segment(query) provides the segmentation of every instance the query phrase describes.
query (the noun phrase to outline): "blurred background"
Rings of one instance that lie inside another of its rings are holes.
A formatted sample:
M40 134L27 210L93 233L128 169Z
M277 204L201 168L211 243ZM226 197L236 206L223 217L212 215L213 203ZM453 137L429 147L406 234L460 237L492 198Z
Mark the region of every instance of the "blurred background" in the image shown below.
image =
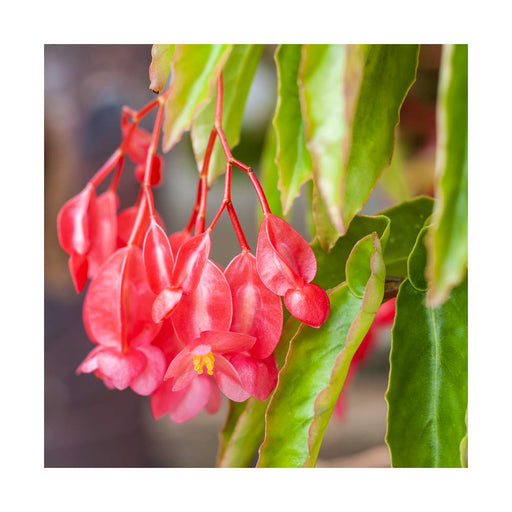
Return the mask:
M45 467L214 467L219 433L225 420L227 403L213 416L203 412L186 424L176 425L167 416L156 421L152 418L148 399L130 391L110 391L93 374L76 376L76 368L92 348L82 325L82 304L85 293L75 294L67 266L67 256L57 243L56 218L60 207L81 189L121 142L120 115L123 104L138 109L156 97L149 89L148 69L151 59L151 45L46 45L44 70L45 88L44 130L45 142L45 373ZM389 327L378 330L377 341L345 393L343 415L332 417L321 449L318 467L389 467L389 456L384 441L387 411L384 396L387 386L389 347ZM435 106L441 45L424 45L421 50L418 77L402 108L398 142L392 166L370 198L364 213L375 213L399 201L421 194L431 194L435 153ZM180 142L165 156L165 182L154 191L156 205L169 233L182 229L188 220L195 199L197 176L189 135L185 134ZM246 105L240 143L233 151L235 157L259 170L263 141L275 107L276 73L273 57L275 46L269 44L264 50ZM255 247L257 228L257 200L245 175L234 171L233 188L238 214L250 245ZM226 266L240 249L227 216L223 215L216 228L212 240L212 259ZM118 191L123 209L136 201L139 186L127 168ZM293 225L306 236L302 203L299 199L291 220ZM209 197L209 216L222 199L222 180L214 186ZM143 126L150 129L154 118L149 115ZM393 172L394 179L386 179Z

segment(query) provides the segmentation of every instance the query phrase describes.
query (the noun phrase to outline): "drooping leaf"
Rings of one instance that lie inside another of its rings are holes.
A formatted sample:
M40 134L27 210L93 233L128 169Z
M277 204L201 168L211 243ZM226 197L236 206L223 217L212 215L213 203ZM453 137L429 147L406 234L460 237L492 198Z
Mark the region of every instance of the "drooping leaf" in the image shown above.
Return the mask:
M223 77L224 93L222 127L232 150L239 141L244 108L262 51L264 45L249 45L235 44L232 48L223 68ZM197 115L193 123L191 134L194 152L199 169L202 168L206 149L212 128L214 124L215 106L216 95L213 87L211 95ZM208 181L210 186L226 170L226 159L218 138L215 143L209 166Z
M361 215L355 217L345 235L339 238L336 244L329 252L325 252L321 247L318 239L313 242L312 246L318 265L317 274L314 281L325 289L333 288L338 285L346 279L345 269L346 263L353 248L359 240L374 232L376 232L381 239L381 245L384 250L387 244L390 222L385 216L365 216Z
M260 170L260 181L264 190L270 208L272 212L282 218L288 218L284 214L282 208L280 195L278 187L278 169L275 161L277 152L277 138L274 126L271 123L268 128L264 143L261 159ZM263 218L263 213L258 204L257 213L257 221L259 226Z
M345 226L349 224L354 215L362 209L383 170L389 165L392 156L396 126L398 125L401 106L410 88L416 79L419 45L408 45L404 44L388 45L370 45L367 50L363 73L355 105L352 108L349 153L346 157L341 187L342 193L342 219Z
M336 243L339 237L339 233L330 220L329 213L322 197L319 191L317 183L313 180L312 201L311 207L312 209L312 217L315 230L315 237L325 253L329 252Z
M448 299L437 309L425 306L426 293L415 289L407 278L402 284L397 297L395 323L392 331L391 368L386 399L388 403L388 425L386 441L390 449L392 467L461 467L461 443L466 434L465 416L467 405L468 379L467 339L468 333L467 298L467 281L453 289Z
M169 151L180 139L183 133L190 128L195 116L204 102L208 99L210 92L215 86L217 78L231 50L231 45L214 44L210 45L205 44L193 45L176 45L172 62L173 79L171 85L172 89L166 102L162 144L164 152Z
M163 88L164 88L170 73L172 59L175 49L176 44L153 44L151 52L152 60L149 69L150 86L149 87L153 92L158 93L162 92Z
M427 271L429 276L429 304L433 306L441 304L447 297L451 288L461 282L466 275L468 255L468 51L467 45L446 45L443 50L440 75L437 112L438 118L438 131L436 173L437 177L436 192L437 200L433 215L433 226L429 240L428 263Z
M325 430L346 376L351 359L369 328L383 297L385 271L379 238L376 233L371 237L374 250L369 263L365 255L361 259L361 266L371 264L371 274L362 299L353 295L345 282L330 292L331 315L319 329L313 329L302 324L291 341L285 363L280 373L277 387L270 400L266 416L265 439L260 448L258 467L314 467Z
M384 260L386 264L386 271L387 275L399 277L403 277L407 276L407 259L415 244L419 232L432 212L434 201L430 198L425 196L421 196L393 207L381 212L381 215L388 217L390 220L390 230L389 239L384 251Z
M305 142L304 125L302 117L298 83L298 75L301 59L302 45L280 45L275 54L278 80L277 101L276 109L273 121L277 136L277 156L276 160L279 174L279 181L278 186L281 193L282 208L284 213L289 213L295 200L300 194L300 187L312 177L312 159Z
M343 164L342 155L343 140L346 136L345 107L342 91L347 55L347 47L340 45L315 45L303 45L299 74L299 91L307 145L312 157L314 178L318 192L322 200L331 223L339 235L345 231L341 216L341 185Z
M317 200L317 205L327 211L333 228L341 235L345 233L354 215L362 209L383 170L389 165L393 149L395 129L398 123L401 105L415 78L419 45L304 45L299 79L307 145L313 158L313 176L323 203ZM328 230L329 239L321 239L322 246L333 246L335 241L332 230ZM324 215L320 215L317 224L317 228ZM322 231L317 230L317 235L322 236Z

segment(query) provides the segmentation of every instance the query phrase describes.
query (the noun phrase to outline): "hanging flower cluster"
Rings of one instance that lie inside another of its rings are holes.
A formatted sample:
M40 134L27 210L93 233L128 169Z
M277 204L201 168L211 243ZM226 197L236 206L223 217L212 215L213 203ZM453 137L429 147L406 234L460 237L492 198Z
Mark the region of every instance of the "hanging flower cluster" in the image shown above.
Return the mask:
M220 408L222 393L231 400L241 402L252 396L264 401L277 384L278 367L273 353L281 335L283 318L282 300L291 314L311 327L318 327L326 320L330 309L329 300L324 290L311 282L316 274L316 259L307 241L284 220L272 214L260 184L250 167L232 157L222 126L223 85L221 75L218 81L215 118L199 179L196 201L188 224L182 231L168 235L154 205L152 190L163 178L163 160L157 152L167 92L137 112L125 107L121 119L122 143L82 191L63 206L58 217L58 233L61 246L69 255L69 269L77 292L81 292L90 278L84 303L83 318L86 331L95 346L77 369L77 373L94 373L111 389L131 389L138 394L151 397L151 408L155 419L168 414L177 423L188 421L205 408L211 414ZM247 174L258 196L264 215L258 237L256 255L252 254L241 227L231 199L231 176L233 164ZM205 225L208 188L207 179L209 161L217 135L222 145L227 161L223 201L209 226ZM228 212L242 250L225 269L210 259L211 234L224 209ZM142 184L136 205L118 213L119 202L116 192L126 154L135 164L135 176ZM139 127L140 120L156 106L158 110L152 134ZM108 190L97 196L96 189L115 170Z

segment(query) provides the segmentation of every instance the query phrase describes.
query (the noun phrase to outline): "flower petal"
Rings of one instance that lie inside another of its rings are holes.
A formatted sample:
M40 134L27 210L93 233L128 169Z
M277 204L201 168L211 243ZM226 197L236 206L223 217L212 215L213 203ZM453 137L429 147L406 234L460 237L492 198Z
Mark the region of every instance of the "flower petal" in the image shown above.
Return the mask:
M89 218L88 214L90 205L96 198L94 189L92 185L88 185L78 194L65 203L59 212L57 220L57 227L59 242L62 248L69 254L76 252L83 255L88 251L90 242L89 233Z
M178 338L185 344L191 343L199 337L202 331L213 330L228 331L231 323L232 313L232 300L229 285L224 275L212 262L208 261L205 267L199 283L195 291L183 297L173 314L172 321Z
M68 265L69 269L76 292L79 293L83 290L87 282L88 270L88 263L87 256L81 255L73 251L68 261Z
M171 316L179 304L183 296L183 291L180 289L164 288L159 294L154 301L152 307L152 319L156 324Z
M95 201L91 202L89 226L90 234L90 246L87 254L89 267L88 272L88 277L92 278L98 273L99 269L103 264L114 252L117 246L117 217L116 213L118 205L118 198L112 190L108 190L95 199Z
M282 330L283 316L282 300L279 296L268 289L260 279L256 266L256 258L251 253L241 253L234 258L224 272L231 289L233 301L233 318L230 330L248 334L256 338L256 342L250 350L250 354L257 358L264 359L272 353L280 338Z
M159 348L151 345L146 345L138 348L137 350L143 353L147 359L147 363L142 373L132 380L130 384L131 389L136 393L143 396L150 396L163 381L164 374L167 366L164 354Z
M211 242L209 232L204 232L191 238L182 244L178 252L176 257L172 280L172 287L177 288L182 288L185 293L191 293L198 285L200 280L210 252Z
M214 386L209 378L203 376L199 376L191 382L189 386L177 392L173 391L168 397L168 403L169 409L168 413L171 419L176 423L183 423L190 420L198 414L208 403L211 390Z
M301 289L291 290L287 291L284 297L284 301L285 305L291 314L301 321L312 327L320 327L330 314L330 304L329 299L325 291L319 286L312 283L308 283Z
M173 390L177 391L189 385L195 378L199 376L197 372L194 369L193 355L187 347L186 347L172 360L164 376L164 380L172 379L173 383Z
M221 355L217 355L215 358L215 364L213 374L221 391L224 393L227 398L236 402L241 402L249 398L250 394L244 388L237 372L228 360Z
M200 337L196 343L198 344L209 346L214 353L218 353L239 352L249 350L254 345L256 338L247 334L227 331L206 331L201 333ZM196 348L191 348L191 350L199 355Z
M244 388L248 392L253 396L260 400L266 400L277 384L278 374L278 369L276 361L273 355L263 360L257 359L245 354L236 354L227 357L238 373Z
M143 259L149 286L156 295L164 289L170 286L174 263L174 259L169 241L165 232L153 217L151 220L144 239L143 250Z
M97 358L98 370L109 379L116 388L120 390L127 388L134 379L142 373L147 363L147 359L145 354L138 350L132 350L126 353L119 352L115 349L108 348L98 352Z

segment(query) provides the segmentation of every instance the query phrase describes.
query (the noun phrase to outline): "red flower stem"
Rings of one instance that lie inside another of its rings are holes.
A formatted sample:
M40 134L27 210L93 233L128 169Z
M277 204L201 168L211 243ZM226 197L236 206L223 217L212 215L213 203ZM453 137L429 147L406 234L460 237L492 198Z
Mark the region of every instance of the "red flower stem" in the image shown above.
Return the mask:
M154 218L155 214L153 196L151 186L151 170L154 156L156 153L158 148L159 138L162 126L164 111L164 101L160 96L158 100L160 104L157 113L147 154L145 168L144 178L142 186L146 194L150 217Z
M229 201L226 206L227 206L227 210L229 215L242 252L251 252L250 246L248 244L242 229L238 218L233 205L231 201Z
M110 191L114 192L115 193L117 189L120 178L122 174L124 162L124 154L122 154L119 159L117 169L112 180L110 187L109 186Z
M96 188L108 175L115 167L122 155L122 151L119 147L116 150L103 165L89 181L89 184Z
M208 184L207 180L208 176L208 169L215 141L216 135L215 129L212 129L207 146L200 175L199 190L199 205L196 204L197 211L195 223L195 233L198 234L203 232L205 228L205 220L207 205Z

